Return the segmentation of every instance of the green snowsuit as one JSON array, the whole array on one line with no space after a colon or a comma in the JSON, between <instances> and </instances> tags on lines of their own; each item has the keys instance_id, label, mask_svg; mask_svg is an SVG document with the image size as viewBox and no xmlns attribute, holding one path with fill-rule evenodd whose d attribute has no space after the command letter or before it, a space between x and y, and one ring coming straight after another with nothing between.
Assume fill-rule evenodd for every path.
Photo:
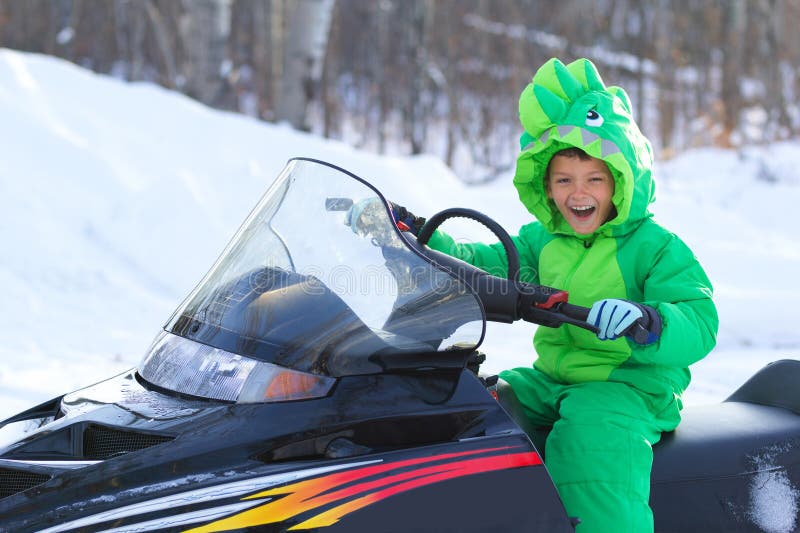
<instances>
[{"instance_id":1,"label":"green snowsuit","mask_svg":"<svg viewBox=\"0 0 800 533\"><path fill-rule=\"evenodd\" d=\"M567 324L557 328L538 327L533 340L538 357L532 366L501 372L501 377L509 383L535 425L552 426L545 449L546 464L569 514L583 520L577 532L645 532L653 530L653 517L648 504L653 445L660 439L661 432L673 430L680 421L681 396L691 380L688 366L705 356L714 347L718 323L710 282L690 249L676 236L653 221L647 206L654 200L651 147L632 119L629 100L621 88L605 87L593 64L584 58L566 66L554 58L540 68L520 98L520 117L524 129L514 182L521 201L538 221L523 226L514 240L520 254L523 280L569 291L571 303L588 306L604 298L624 298L656 308L664 324L659 342L642 347L625 338L602 341L593 333ZM556 151L573 146L605 161L615 179L614 206L617 214L591 234L576 234L546 194L545 176L548 162ZM501 244L457 244L444 232L435 232L429 245L496 274L507 271L507 261Z\"/></svg>"}]
</instances>

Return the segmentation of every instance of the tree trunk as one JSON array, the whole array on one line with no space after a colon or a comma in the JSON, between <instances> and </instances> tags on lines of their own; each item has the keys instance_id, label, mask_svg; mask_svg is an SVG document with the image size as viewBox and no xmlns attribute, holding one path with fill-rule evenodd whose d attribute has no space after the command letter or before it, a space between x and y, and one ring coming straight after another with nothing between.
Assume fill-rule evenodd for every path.
<instances>
[{"instance_id":1,"label":"tree trunk","mask_svg":"<svg viewBox=\"0 0 800 533\"><path fill-rule=\"evenodd\" d=\"M732 0L724 3L726 7L723 16L723 52L722 81L721 93L724 110L723 125L725 130L719 144L728 147L733 144L732 135L739 123L740 111L742 104L740 89L740 76L743 60L743 50L744 32L746 24L746 6L743 0Z\"/></svg>"},{"instance_id":2,"label":"tree trunk","mask_svg":"<svg viewBox=\"0 0 800 533\"><path fill-rule=\"evenodd\" d=\"M657 16L655 17L656 45L659 68L659 97L658 101L659 119L659 135L662 147L667 152L672 150L675 120L676 107L675 103L677 91L676 83L675 66L672 49L673 45L672 34L674 29L671 10L668 0L659 0Z\"/></svg>"},{"instance_id":3,"label":"tree trunk","mask_svg":"<svg viewBox=\"0 0 800 533\"><path fill-rule=\"evenodd\" d=\"M223 63L226 57L227 38L230 31L230 6L228 0L184 0L184 13L180 28L186 59L183 73L185 80L184 92L204 103L213 105L220 99L225 88L225 81L222 73Z\"/></svg>"},{"instance_id":4,"label":"tree trunk","mask_svg":"<svg viewBox=\"0 0 800 533\"><path fill-rule=\"evenodd\" d=\"M283 73L276 118L288 122L295 128L306 131L310 130L307 117L308 104L315 98L320 83L323 63L329 33L334 0L295 0L287 6L289 10L284 52Z\"/></svg>"},{"instance_id":5,"label":"tree trunk","mask_svg":"<svg viewBox=\"0 0 800 533\"><path fill-rule=\"evenodd\" d=\"M420 0L414 7L412 28L409 45L410 50L412 81L409 96L409 126L411 149L411 154L416 155L422 153L425 147L430 106L426 104L426 100L430 99L430 95L426 94L427 61L428 63L427 37L430 15L432 8L431 0Z\"/></svg>"},{"instance_id":6,"label":"tree trunk","mask_svg":"<svg viewBox=\"0 0 800 533\"><path fill-rule=\"evenodd\" d=\"M168 31L165 26L163 18L157 7L153 4L152 0L146 0L144 4L145 10L156 39L157 46L163 62L164 74L162 78L162 84L171 89L176 88L176 62L173 48L170 45L168 37Z\"/></svg>"},{"instance_id":7,"label":"tree trunk","mask_svg":"<svg viewBox=\"0 0 800 533\"><path fill-rule=\"evenodd\" d=\"M377 53L373 53L373 81L377 97L378 114L377 131L379 153L386 153L387 123L391 109L391 103L390 93L391 81L387 76L384 68L387 58L390 18L388 10L392 7L390 3L378 2L377 15Z\"/></svg>"},{"instance_id":8,"label":"tree trunk","mask_svg":"<svg viewBox=\"0 0 800 533\"><path fill-rule=\"evenodd\" d=\"M144 55L144 43L146 28L146 23L144 10L140 4L123 3L122 9L126 12L126 17L128 21L128 39L130 55L128 73L128 80L131 81L143 79L146 63L146 59Z\"/></svg>"},{"instance_id":9,"label":"tree trunk","mask_svg":"<svg viewBox=\"0 0 800 533\"><path fill-rule=\"evenodd\" d=\"M269 17L270 23L269 40L271 53L269 77L271 81L269 102L269 118L276 120L279 112L284 71L284 54L285 41L284 37L286 24L285 19L286 5L285 0L272 0L270 3L270 10Z\"/></svg>"},{"instance_id":10,"label":"tree trunk","mask_svg":"<svg viewBox=\"0 0 800 533\"><path fill-rule=\"evenodd\" d=\"M781 45L783 41L781 21L784 15L782 3L775 0L762 0L760 4L765 30L764 34L765 46L764 54L765 58L764 65L767 71L765 83L765 105L771 120L775 121L777 137L781 138L791 130L791 121L787 111L787 104L784 94L784 81L782 67L784 60Z\"/></svg>"}]
</instances>

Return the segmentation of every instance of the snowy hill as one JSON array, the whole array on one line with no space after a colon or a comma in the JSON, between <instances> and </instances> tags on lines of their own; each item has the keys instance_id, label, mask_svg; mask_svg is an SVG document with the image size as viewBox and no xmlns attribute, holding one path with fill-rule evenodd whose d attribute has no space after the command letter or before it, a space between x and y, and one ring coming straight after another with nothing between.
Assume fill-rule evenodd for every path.
<instances>
[{"instance_id":1,"label":"snowy hill","mask_svg":"<svg viewBox=\"0 0 800 533\"><path fill-rule=\"evenodd\" d=\"M53 58L0 50L0 275L0 400L0 419L17 411L135 365L171 312L198 281L289 157L308 156L333 162L369 180L392 199L425 216L454 205L475 208L494 217L512 232L531 218L517 200L510 176L493 184L471 188L462 184L439 160L430 157L402 158L359 152L346 145L204 107L187 98L150 85L128 84L92 73ZM800 186L800 148L794 142L738 153L708 149L690 153L658 167L659 193L654 209L657 219L685 239L701 259L715 284L722 322L718 349L696 367L696 378L688 396L690 402L715 401L728 395L747 375L767 361L786 356L800 357L800 332L795 324L795 303L800 295L794 276L800 269L800 240L792 223ZM483 348L489 354L488 371L531 363L531 324L492 325ZM466 223L447 227L458 238L488 238L484 232Z\"/></svg>"}]
</instances>

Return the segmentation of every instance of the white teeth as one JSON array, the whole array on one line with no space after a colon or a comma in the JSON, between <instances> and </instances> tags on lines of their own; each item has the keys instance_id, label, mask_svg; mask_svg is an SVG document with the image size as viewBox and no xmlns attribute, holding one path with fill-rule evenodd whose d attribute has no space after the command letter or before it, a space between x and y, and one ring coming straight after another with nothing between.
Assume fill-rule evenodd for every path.
<instances>
[{"instance_id":1,"label":"white teeth","mask_svg":"<svg viewBox=\"0 0 800 533\"><path fill-rule=\"evenodd\" d=\"M582 206L578 207L572 207L573 210L580 211L585 211L589 210L593 208L592 206Z\"/></svg>"}]
</instances>

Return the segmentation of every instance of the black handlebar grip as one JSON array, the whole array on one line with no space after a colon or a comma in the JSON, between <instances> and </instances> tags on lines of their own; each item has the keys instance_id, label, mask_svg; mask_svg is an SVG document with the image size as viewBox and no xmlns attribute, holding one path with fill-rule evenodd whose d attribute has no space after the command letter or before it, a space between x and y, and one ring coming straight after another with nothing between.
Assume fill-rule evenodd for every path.
<instances>
[{"instance_id":1,"label":"black handlebar grip","mask_svg":"<svg viewBox=\"0 0 800 533\"><path fill-rule=\"evenodd\" d=\"M562 303L557 310L570 318L586 322L590 311L588 308L567 303ZM627 337L639 344L646 344L650 336L650 332L638 322L634 322L623 335ZM589 329L597 333L597 327L587 323Z\"/></svg>"},{"instance_id":2,"label":"black handlebar grip","mask_svg":"<svg viewBox=\"0 0 800 533\"><path fill-rule=\"evenodd\" d=\"M586 321L588 317L590 310L589 308L584 307L567 303L563 303L559 306L558 310L565 315L571 318L578 320Z\"/></svg>"},{"instance_id":3,"label":"black handlebar grip","mask_svg":"<svg viewBox=\"0 0 800 533\"><path fill-rule=\"evenodd\" d=\"M634 322L630 328L625 332L625 336L629 337L631 339L635 342L642 345L647 344L650 337L650 332L645 328L638 322Z\"/></svg>"}]
</instances>

